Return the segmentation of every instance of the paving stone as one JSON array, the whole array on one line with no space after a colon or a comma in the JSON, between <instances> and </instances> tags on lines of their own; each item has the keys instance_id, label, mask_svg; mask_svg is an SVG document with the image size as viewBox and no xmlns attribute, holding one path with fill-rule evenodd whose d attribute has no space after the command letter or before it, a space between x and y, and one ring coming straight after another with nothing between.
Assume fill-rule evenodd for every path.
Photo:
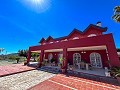
<instances>
[{"instance_id":1,"label":"paving stone","mask_svg":"<svg viewBox=\"0 0 120 90\"><path fill-rule=\"evenodd\" d=\"M0 78L0 90L25 90L29 88L34 86L35 85L41 83L39 82L43 82L43 81L48 79L56 75L57 74L54 74L42 71L34 70L30 71L17 74L7 76L1 77Z\"/></svg>"}]
</instances>

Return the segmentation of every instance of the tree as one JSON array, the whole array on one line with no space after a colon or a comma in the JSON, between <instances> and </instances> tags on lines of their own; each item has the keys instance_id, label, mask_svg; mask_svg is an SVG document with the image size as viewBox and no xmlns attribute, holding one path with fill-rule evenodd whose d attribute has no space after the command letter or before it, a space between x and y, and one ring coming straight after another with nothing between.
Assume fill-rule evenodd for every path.
<instances>
[{"instance_id":1,"label":"tree","mask_svg":"<svg viewBox=\"0 0 120 90\"><path fill-rule=\"evenodd\" d=\"M4 51L5 49L4 48L0 48L0 53Z\"/></svg>"},{"instance_id":2,"label":"tree","mask_svg":"<svg viewBox=\"0 0 120 90\"><path fill-rule=\"evenodd\" d=\"M120 23L120 6L116 6L114 9L114 15L112 17L114 21L115 19L115 21Z\"/></svg>"},{"instance_id":3,"label":"tree","mask_svg":"<svg viewBox=\"0 0 120 90\"><path fill-rule=\"evenodd\" d=\"M27 58L27 56L28 50L19 50L18 53L19 56L22 56Z\"/></svg>"},{"instance_id":4,"label":"tree","mask_svg":"<svg viewBox=\"0 0 120 90\"><path fill-rule=\"evenodd\" d=\"M120 48L119 49L118 47L117 52L120 52Z\"/></svg>"},{"instance_id":5,"label":"tree","mask_svg":"<svg viewBox=\"0 0 120 90\"><path fill-rule=\"evenodd\" d=\"M35 58L39 56L39 53L35 52L34 51L31 55L34 59L34 61L36 61Z\"/></svg>"}]
</instances>

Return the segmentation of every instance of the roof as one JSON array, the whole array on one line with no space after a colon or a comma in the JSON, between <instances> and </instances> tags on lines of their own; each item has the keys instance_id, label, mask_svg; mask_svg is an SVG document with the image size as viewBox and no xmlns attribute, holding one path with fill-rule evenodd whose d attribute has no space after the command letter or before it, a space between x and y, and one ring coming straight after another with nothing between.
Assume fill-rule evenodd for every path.
<instances>
[{"instance_id":1,"label":"roof","mask_svg":"<svg viewBox=\"0 0 120 90\"><path fill-rule=\"evenodd\" d=\"M97 26L93 24L91 24L83 31L81 31L75 28L73 30L68 36L58 37L60 38L55 38L53 39L50 35L46 40L47 42L49 39L58 40L65 39L69 37L75 32L79 33L80 34L85 34L89 29L90 28L92 27L97 29L101 31L102 32L106 32L108 28L107 27L103 27ZM41 40L41 42L43 38L45 40L43 37Z\"/></svg>"},{"instance_id":2,"label":"roof","mask_svg":"<svg viewBox=\"0 0 120 90\"><path fill-rule=\"evenodd\" d=\"M50 35L46 40L46 42L50 40L50 39L54 40Z\"/></svg>"},{"instance_id":3,"label":"roof","mask_svg":"<svg viewBox=\"0 0 120 90\"><path fill-rule=\"evenodd\" d=\"M38 42L41 43L46 40L43 38Z\"/></svg>"}]
</instances>

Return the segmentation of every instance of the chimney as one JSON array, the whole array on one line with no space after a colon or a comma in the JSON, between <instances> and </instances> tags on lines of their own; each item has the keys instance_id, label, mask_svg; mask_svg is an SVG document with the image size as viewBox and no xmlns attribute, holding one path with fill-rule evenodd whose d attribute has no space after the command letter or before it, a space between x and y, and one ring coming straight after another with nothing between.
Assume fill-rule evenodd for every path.
<instances>
[{"instance_id":1,"label":"chimney","mask_svg":"<svg viewBox=\"0 0 120 90\"><path fill-rule=\"evenodd\" d=\"M99 20L96 24L96 26L97 26L101 27L102 25L100 21Z\"/></svg>"}]
</instances>

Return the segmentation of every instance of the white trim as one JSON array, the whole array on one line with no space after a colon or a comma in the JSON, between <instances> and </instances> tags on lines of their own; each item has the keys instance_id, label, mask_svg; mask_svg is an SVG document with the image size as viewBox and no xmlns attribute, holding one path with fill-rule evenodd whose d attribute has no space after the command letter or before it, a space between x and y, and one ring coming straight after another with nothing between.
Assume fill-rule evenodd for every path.
<instances>
[{"instance_id":1,"label":"white trim","mask_svg":"<svg viewBox=\"0 0 120 90\"><path fill-rule=\"evenodd\" d=\"M95 60L94 60L96 64L96 58L98 58L94 55L97 54L99 56L100 60L101 67L97 67L96 65L95 68L102 68L103 67L102 62L101 55L100 54L96 52L92 52L89 57L90 57L90 64L92 62L91 57L92 53L94 56ZM94 67L94 66L93 66L93 67Z\"/></svg>"},{"instance_id":2,"label":"white trim","mask_svg":"<svg viewBox=\"0 0 120 90\"><path fill-rule=\"evenodd\" d=\"M74 60L74 58L76 54L79 55L80 59L81 62L81 57L80 53L74 53L73 56L73 65L75 65ZM77 57L78 59L78 56ZM77 62L78 62L78 61L77 60Z\"/></svg>"},{"instance_id":3,"label":"white trim","mask_svg":"<svg viewBox=\"0 0 120 90\"><path fill-rule=\"evenodd\" d=\"M95 34L91 34L86 37L89 37L98 36Z\"/></svg>"},{"instance_id":4,"label":"white trim","mask_svg":"<svg viewBox=\"0 0 120 90\"><path fill-rule=\"evenodd\" d=\"M74 37L73 40L78 39L80 38L78 37Z\"/></svg>"}]
</instances>

